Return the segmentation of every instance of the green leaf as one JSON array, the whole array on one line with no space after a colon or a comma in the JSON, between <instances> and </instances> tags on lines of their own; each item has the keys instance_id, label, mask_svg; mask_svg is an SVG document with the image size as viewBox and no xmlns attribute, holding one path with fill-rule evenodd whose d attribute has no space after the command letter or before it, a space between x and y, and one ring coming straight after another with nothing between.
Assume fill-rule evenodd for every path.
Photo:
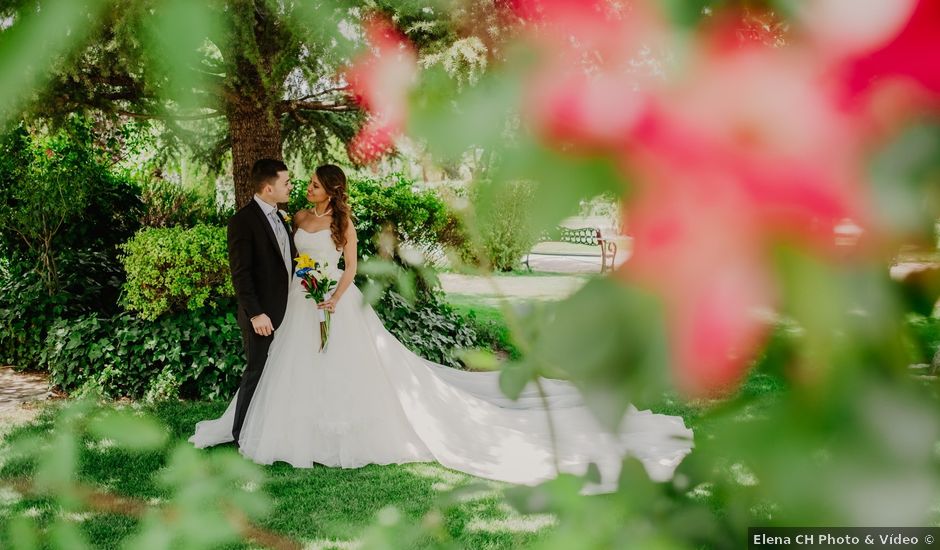
<instances>
[{"instance_id":1,"label":"green leaf","mask_svg":"<svg viewBox=\"0 0 940 550\"><path fill-rule=\"evenodd\" d=\"M10 520L7 529L8 536L13 550L36 550L40 548L39 533L35 520L26 516L16 516Z\"/></svg>"},{"instance_id":2,"label":"green leaf","mask_svg":"<svg viewBox=\"0 0 940 550\"><path fill-rule=\"evenodd\" d=\"M410 303L414 303L417 296L416 293L415 283L416 279L414 272L409 270L400 270L397 278L396 279L396 290Z\"/></svg>"},{"instance_id":3,"label":"green leaf","mask_svg":"<svg viewBox=\"0 0 940 550\"><path fill-rule=\"evenodd\" d=\"M157 4L152 8L151 19L145 27L149 45L150 61L155 74L168 80L168 86L162 90L166 97L185 107L199 107L193 90L211 88L212 82L207 82L209 69L203 66L202 61L205 57L202 51L210 37L219 35L219 23L206 3L186 0L166 0Z\"/></svg>"},{"instance_id":4,"label":"green leaf","mask_svg":"<svg viewBox=\"0 0 940 550\"><path fill-rule=\"evenodd\" d=\"M73 481L78 460L78 442L75 434L67 422L60 421L57 425L52 440L50 448L41 457L35 476L37 485L54 489L60 489Z\"/></svg>"},{"instance_id":5,"label":"green leaf","mask_svg":"<svg viewBox=\"0 0 940 550\"><path fill-rule=\"evenodd\" d=\"M365 276L376 278L387 278L391 280L397 278L400 268L393 262L378 258L374 258L361 262L358 266L357 271Z\"/></svg>"},{"instance_id":6,"label":"green leaf","mask_svg":"<svg viewBox=\"0 0 940 550\"><path fill-rule=\"evenodd\" d=\"M580 201L593 198L606 192L618 198L627 192L627 183L614 160L608 157L566 155L526 138L517 148L507 149L505 156L495 170L491 183L481 188L481 203L484 208L494 208L498 205L505 186L517 181L533 182L534 194L531 201L530 230L537 231L554 228L561 220L578 212Z\"/></svg>"},{"instance_id":7,"label":"green leaf","mask_svg":"<svg viewBox=\"0 0 940 550\"><path fill-rule=\"evenodd\" d=\"M515 361L505 363L502 368L500 373L499 384L501 389L504 394L511 399L517 399L525 387L529 382L534 380L538 372L535 364L527 361Z\"/></svg>"},{"instance_id":8,"label":"green leaf","mask_svg":"<svg viewBox=\"0 0 940 550\"><path fill-rule=\"evenodd\" d=\"M53 524L50 530L50 537L54 547L63 550L82 550L90 547L81 530L74 524L63 518L58 518Z\"/></svg>"},{"instance_id":9,"label":"green leaf","mask_svg":"<svg viewBox=\"0 0 940 550\"><path fill-rule=\"evenodd\" d=\"M466 363L471 369L483 371L495 371L500 369L500 362L496 356L490 351L478 349L472 350L464 350L458 354L458 357Z\"/></svg>"},{"instance_id":10,"label":"green leaf","mask_svg":"<svg viewBox=\"0 0 940 550\"><path fill-rule=\"evenodd\" d=\"M577 384L586 394L587 405L610 428L618 427L629 404L643 408L661 401L663 392L668 389L669 364L664 321L660 304L653 297L614 279L596 278L591 280L575 294L557 304L549 313L538 317L533 328L535 337L531 358L546 372L559 372Z\"/></svg>"},{"instance_id":11,"label":"green leaf","mask_svg":"<svg viewBox=\"0 0 940 550\"><path fill-rule=\"evenodd\" d=\"M478 84L459 91L457 82L449 76L442 67L435 67L424 72L418 91L412 99L412 113L409 119L409 133L426 141L430 150L443 159L455 160L472 148L478 147L486 149L496 148L502 140L510 114L519 103L521 84L518 74L511 71L487 74Z\"/></svg>"},{"instance_id":12,"label":"green leaf","mask_svg":"<svg viewBox=\"0 0 940 550\"><path fill-rule=\"evenodd\" d=\"M690 27L698 25L703 18L707 17L707 13L706 9L712 11L716 9L720 9L723 5L728 3L728 0L661 0L661 4L667 16L680 26L685 27Z\"/></svg>"},{"instance_id":13,"label":"green leaf","mask_svg":"<svg viewBox=\"0 0 940 550\"><path fill-rule=\"evenodd\" d=\"M879 206L872 213L879 218L881 225L892 228L895 232L906 235L913 241L925 236L936 236L935 224L940 214L940 153L940 128L935 124L921 124L907 128L876 153L872 163L871 176L875 204ZM936 248L937 242L922 243L925 247Z\"/></svg>"},{"instance_id":14,"label":"green leaf","mask_svg":"<svg viewBox=\"0 0 940 550\"><path fill-rule=\"evenodd\" d=\"M4 126L20 102L27 98L32 91L47 79L49 70L55 61L80 45L86 36L94 27L90 22L100 20L99 13L106 4L103 0L53 0L42 3L43 9L22 10L9 28L0 32L0 127Z\"/></svg>"},{"instance_id":15,"label":"green leaf","mask_svg":"<svg viewBox=\"0 0 940 550\"><path fill-rule=\"evenodd\" d=\"M120 447L134 451L144 451L157 449L165 445L169 435L166 429L154 420L148 417L137 416L131 413L123 411L109 411L99 415L93 419L89 426L89 432L99 439L111 439Z\"/></svg>"}]
</instances>

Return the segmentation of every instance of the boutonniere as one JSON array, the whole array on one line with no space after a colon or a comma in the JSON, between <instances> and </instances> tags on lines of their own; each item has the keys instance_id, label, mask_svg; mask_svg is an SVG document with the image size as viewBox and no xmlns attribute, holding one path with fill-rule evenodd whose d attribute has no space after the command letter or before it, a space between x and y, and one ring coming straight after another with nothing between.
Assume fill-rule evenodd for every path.
<instances>
[{"instance_id":1,"label":"boutonniere","mask_svg":"<svg viewBox=\"0 0 940 550\"><path fill-rule=\"evenodd\" d=\"M283 210L278 210L279 214L284 221L285 223L290 224L292 220L291 216L287 211Z\"/></svg>"}]
</instances>

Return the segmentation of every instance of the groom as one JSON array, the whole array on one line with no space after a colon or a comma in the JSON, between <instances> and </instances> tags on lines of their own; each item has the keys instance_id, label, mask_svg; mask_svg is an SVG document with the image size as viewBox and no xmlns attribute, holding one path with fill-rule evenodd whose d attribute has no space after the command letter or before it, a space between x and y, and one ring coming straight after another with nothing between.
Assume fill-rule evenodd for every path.
<instances>
[{"instance_id":1,"label":"groom","mask_svg":"<svg viewBox=\"0 0 940 550\"><path fill-rule=\"evenodd\" d=\"M251 183L255 193L253 199L230 219L227 232L230 267L238 304L238 322L242 332L247 364L239 387L232 433L236 446L249 404L260 379L274 333L283 319L286 308L289 284L293 270L296 249L288 226L278 211L277 204L288 202L291 189L288 168L281 160L261 159L254 163L251 172Z\"/></svg>"}]
</instances>

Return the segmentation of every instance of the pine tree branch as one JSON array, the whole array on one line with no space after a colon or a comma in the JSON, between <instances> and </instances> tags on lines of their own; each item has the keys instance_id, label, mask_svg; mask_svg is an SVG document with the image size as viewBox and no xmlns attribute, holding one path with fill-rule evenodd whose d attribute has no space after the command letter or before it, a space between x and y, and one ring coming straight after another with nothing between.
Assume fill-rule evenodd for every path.
<instances>
[{"instance_id":1,"label":"pine tree branch","mask_svg":"<svg viewBox=\"0 0 940 550\"><path fill-rule=\"evenodd\" d=\"M222 112L215 110L209 113L196 114L192 115L176 115L165 113L141 113L118 109L113 111L116 114L133 118L154 119L166 121L193 120L202 120L226 116Z\"/></svg>"},{"instance_id":2,"label":"pine tree branch","mask_svg":"<svg viewBox=\"0 0 940 550\"><path fill-rule=\"evenodd\" d=\"M277 111L278 114L293 113L300 111L319 111L348 112L355 111L359 109L358 105L347 99L339 100L285 100L280 102Z\"/></svg>"}]
</instances>

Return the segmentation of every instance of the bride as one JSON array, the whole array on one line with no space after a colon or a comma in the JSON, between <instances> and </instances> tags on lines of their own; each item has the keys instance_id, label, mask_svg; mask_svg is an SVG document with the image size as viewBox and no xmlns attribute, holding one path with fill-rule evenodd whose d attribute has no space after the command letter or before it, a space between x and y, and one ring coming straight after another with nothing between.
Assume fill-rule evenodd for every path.
<instances>
[{"instance_id":1,"label":"bride","mask_svg":"<svg viewBox=\"0 0 940 550\"><path fill-rule=\"evenodd\" d=\"M386 330L353 282L357 266L357 243L347 198L346 177L339 167L323 164L312 175L306 197L316 207L296 214L294 239L298 251L327 264L339 286L319 307L332 312L328 347L320 353L319 312L296 277L292 280L285 316L275 335L258 385L251 400L239 436L239 452L260 465L283 461L302 469L318 464L354 469L365 465L432 461L475 476L514 483L533 484L555 477L560 471L582 475L593 462L600 468L603 489L614 490L622 461L627 454L639 459L653 480L666 480L691 448L691 435L681 418L630 409L616 434L604 430L584 405L579 392L568 382L544 379L548 408L531 384L515 402L501 395L497 372L465 372L429 362L408 350ZM201 448L231 441L237 393L221 418L199 422L190 442ZM345 272L336 268L341 253L345 262Z\"/></svg>"}]
</instances>

